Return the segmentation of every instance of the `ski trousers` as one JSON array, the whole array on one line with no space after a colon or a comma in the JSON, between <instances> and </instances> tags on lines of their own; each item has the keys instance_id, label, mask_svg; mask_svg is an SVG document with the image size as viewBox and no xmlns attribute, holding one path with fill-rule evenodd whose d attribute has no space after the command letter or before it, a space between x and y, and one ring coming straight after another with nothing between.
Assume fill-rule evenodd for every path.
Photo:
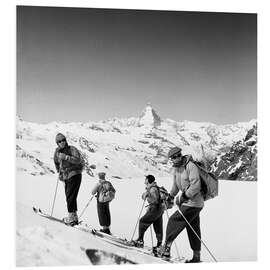
<instances>
[{"instance_id":1,"label":"ski trousers","mask_svg":"<svg viewBox=\"0 0 270 270\"><path fill-rule=\"evenodd\" d=\"M201 242L197 237L190 227L179 212L180 211L177 211L169 218L166 230L166 238L165 243L172 243L181 232L186 228L190 245L192 250L195 251L200 251L201 249ZM192 207L182 205L180 208L181 211L189 223L200 238L201 238L200 223L200 217L199 215L202 208Z\"/></svg>"},{"instance_id":2,"label":"ski trousers","mask_svg":"<svg viewBox=\"0 0 270 270\"><path fill-rule=\"evenodd\" d=\"M163 215L164 211L161 204L153 204L155 205L150 205L148 210L143 217L140 218L139 225L139 239L143 239L145 233L149 226L153 225L156 236L158 242L162 242L163 236Z\"/></svg>"},{"instance_id":3,"label":"ski trousers","mask_svg":"<svg viewBox=\"0 0 270 270\"><path fill-rule=\"evenodd\" d=\"M111 224L111 217L110 213L109 202L103 202L105 203L99 202L97 199L97 209L99 221L100 225L103 226L109 227Z\"/></svg>"},{"instance_id":4,"label":"ski trousers","mask_svg":"<svg viewBox=\"0 0 270 270\"><path fill-rule=\"evenodd\" d=\"M77 210L77 198L79 190L81 183L82 174L76 174L64 182L65 184L65 193L66 197L67 207L69 213L78 211Z\"/></svg>"}]
</instances>

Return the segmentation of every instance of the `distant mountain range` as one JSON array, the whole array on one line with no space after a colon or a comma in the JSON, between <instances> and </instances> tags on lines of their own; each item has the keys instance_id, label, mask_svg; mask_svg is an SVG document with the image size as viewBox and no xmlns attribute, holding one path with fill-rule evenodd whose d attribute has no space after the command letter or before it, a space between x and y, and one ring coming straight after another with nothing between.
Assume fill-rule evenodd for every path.
<instances>
[{"instance_id":1,"label":"distant mountain range","mask_svg":"<svg viewBox=\"0 0 270 270\"><path fill-rule=\"evenodd\" d=\"M180 146L185 154L192 154L195 160L207 159L210 163L212 171L222 178L234 180L256 180L257 168L257 133L255 134L257 123L255 119L251 121L227 125L218 125L206 122L176 121L169 119L162 119L149 103L139 117L125 118L113 118L105 121L84 123L80 122L73 123L53 122L46 124L40 124L23 121L18 115L17 120L16 144L17 158L17 170L34 175L42 175L55 173L52 156L56 147L55 136L58 132L64 133L67 137L69 144L76 146L84 155L86 162L86 170L91 177L99 171L105 171L109 177L113 177L121 179L142 176L149 173L159 176L169 175L171 167L167 159L167 151L174 146ZM90 164L96 165L96 169L91 171Z\"/></svg>"}]
</instances>

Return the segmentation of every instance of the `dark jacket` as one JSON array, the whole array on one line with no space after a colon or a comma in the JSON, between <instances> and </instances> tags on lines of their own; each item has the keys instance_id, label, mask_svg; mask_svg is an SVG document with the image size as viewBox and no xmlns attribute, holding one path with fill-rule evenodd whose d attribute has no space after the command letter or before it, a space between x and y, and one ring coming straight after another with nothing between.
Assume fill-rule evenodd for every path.
<instances>
[{"instance_id":1,"label":"dark jacket","mask_svg":"<svg viewBox=\"0 0 270 270\"><path fill-rule=\"evenodd\" d=\"M59 174L59 179L63 181L69 180L72 176L83 173L82 172L81 157L80 153L76 147L67 145L65 148L61 149L59 147L55 149L54 157L54 161L56 169ZM69 160L60 160L59 157L59 153L63 153L69 156Z\"/></svg>"}]
</instances>

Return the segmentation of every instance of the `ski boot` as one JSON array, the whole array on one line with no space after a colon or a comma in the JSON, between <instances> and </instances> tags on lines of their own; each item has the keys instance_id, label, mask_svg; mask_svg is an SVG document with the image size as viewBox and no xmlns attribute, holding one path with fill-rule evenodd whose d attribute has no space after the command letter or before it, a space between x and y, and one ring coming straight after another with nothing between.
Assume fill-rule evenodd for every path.
<instances>
[{"instance_id":1,"label":"ski boot","mask_svg":"<svg viewBox=\"0 0 270 270\"><path fill-rule=\"evenodd\" d=\"M158 257L161 247L162 243L161 241L158 241L156 246L153 247L152 250L154 256Z\"/></svg>"},{"instance_id":2,"label":"ski boot","mask_svg":"<svg viewBox=\"0 0 270 270\"><path fill-rule=\"evenodd\" d=\"M78 219L77 212L69 212L67 217L64 217L63 220L64 223L69 226L73 226L78 225Z\"/></svg>"},{"instance_id":3,"label":"ski boot","mask_svg":"<svg viewBox=\"0 0 270 270\"><path fill-rule=\"evenodd\" d=\"M144 241L142 239L138 239L136 240L132 240L130 243L131 245L139 248L143 248L144 246Z\"/></svg>"},{"instance_id":4,"label":"ski boot","mask_svg":"<svg viewBox=\"0 0 270 270\"><path fill-rule=\"evenodd\" d=\"M165 244L164 246L160 248L159 256L164 259L167 260L165 259L169 260L171 257L170 253L171 247L171 246Z\"/></svg>"},{"instance_id":5,"label":"ski boot","mask_svg":"<svg viewBox=\"0 0 270 270\"><path fill-rule=\"evenodd\" d=\"M201 258L193 258L190 260L186 260L185 263L200 263L203 262L199 259Z\"/></svg>"},{"instance_id":6,"label":"ski boot","mask_svg":"<svg viewBox=\"0 0 270 270\"><path fill-rule=\"evenodd\" d=\"M200 257L200 251L193 251L193 256L191 260L186 260L185 263L200 263L201 262Z\"/></svg>"},{"instance_id":7,"label":"ski boot","mask_svg":"<svg viewBox=\"0 0 270 270\"><path fill-rule=\"evenodd\" d=\"M104 229L100 229L100 232L110 235L111 235L110 229L108 228L102 228Z\"/></svg>"}]
</instances>

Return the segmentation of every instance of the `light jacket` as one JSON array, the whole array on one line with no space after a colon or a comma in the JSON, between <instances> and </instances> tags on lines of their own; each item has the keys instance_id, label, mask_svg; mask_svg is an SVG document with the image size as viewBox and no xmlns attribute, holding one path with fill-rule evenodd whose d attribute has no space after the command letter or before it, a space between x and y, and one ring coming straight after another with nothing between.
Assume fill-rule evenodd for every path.
<instances>
[{"instance_id":1,"label":"light jacket","mask_svg":"<svg viewBox=\"0 0 270 270\"><path fill-rule=\"evenodd\" d=\"M201 191L201 183L200 178L199 171L197 167L192 161L192 157L190 156L185 156L184 158L186 159L184 163L179 167L175 167L174 169L173 176L173 185L171 189L170 193L172 196L176 196L179 191L185 192L186 195L189 199L185 202L182 204L184 205L192 207L197 207L202 208L204 205L204 200Z\"/></svg>"},{"instance_id":2,"label":"light jacket","mask_svg":"<svg viewBox=\"0 0 270 270\"><path fill-rule=\"evenodd\" d=\"M91 192L92 195L94 195L98 192L99 192L100 189L103 183L104 183L108 180L103 179L99 179L99 180L93 188Z\"/></svg>"},{"instance_id":3,"label":"light jacket","mask_svg":"<svg viewBox=\"0 0 270 270\"><path fill-rule=\"evenodd\" d=\"M107 202L108 198L109 200L109 196L108 192L110 188L115 192L115 190L114 188L108 180L103 179L99 179L99 181L93 188L91 192L92 195L96 195L98 203L99 202Z\"/></svg>"},{"instance_id":4,"label":"light jacket","mask_svg":"<svg viewBox=\"0 0 270 270\"><path fill-rule=\"evenodd\" d=\"M55 149L54 157L54 161L56 169L59 174L59 179L63 181L69 180L72 176L83 173L82 172L82 170L80 154L76 147L67 145L65 148L61 149L59 147ZM60 160L59 157L59 153L63 153L69 156L69 160Z\"/></svg>"}]
</instances>

